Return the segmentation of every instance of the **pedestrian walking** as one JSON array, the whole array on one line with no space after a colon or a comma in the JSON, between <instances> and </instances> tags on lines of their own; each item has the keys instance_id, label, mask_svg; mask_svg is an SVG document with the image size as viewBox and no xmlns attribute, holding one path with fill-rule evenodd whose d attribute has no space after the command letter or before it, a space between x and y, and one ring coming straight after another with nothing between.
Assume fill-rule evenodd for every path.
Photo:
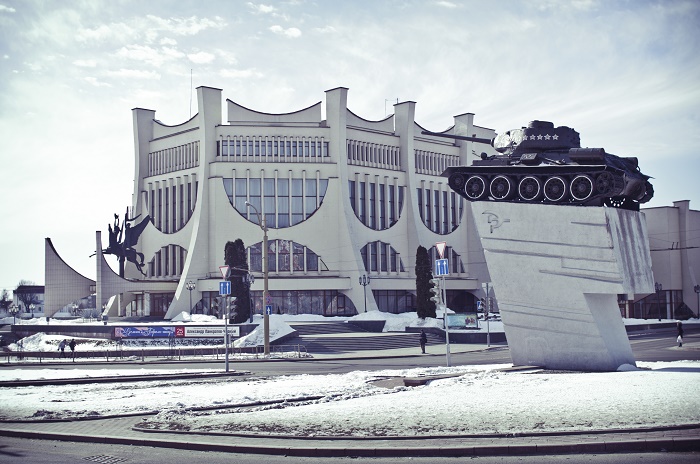
<instances>
[{"instance_id":1,"label":"pedestrian walking","mask_svg":"<svg viewBox=\"0 0 700 464\"><path fill-rule=\"evenodd\" d=\"M62 339L59 344L58 347L59 351L61 352L60 357L63 358L65 357L65 351L66 343L65 339Z\"/></svg>"},{"instance_id":2,"label":"pedestrian walking","mask_svg":"<svg viewBox=\"0 0 700 464\"><path fill-rule=\"evenodd\" d=\"M71 340L68 345L69 345L70 350L71 348L73 363L75 359L75 349L76 343L74 339L71 339Z\"/></svg>"},{"instance_id":3,"label":"pedestrian walking","mask_svg":"<svg viewBox=\"0 0 700 464\"><path fill-rule=\"evenodd\" d=\"M684 334L682 322L678 320L677 325L677 329L678 335L679 337L683 337Z\"/></svg>"},{"instance_id":4,"label":"pedestrian walking","mask_svg":"<svg viewBox=\"0 0 700 464\"><path fill-rule=\"evenodd\" d=\"M682 347L683 340L681 335L678 335L677 339L678 347Z\"/></svg>"},{"instance_id":5,"label":"pedestrian walking","mask_svg":"<svg viewBox=\"0 0 700 464\"><path fill-rule=\"evenodd\" d=\"M423 329L421 329L420 336L420 344L422 352L422 354L425 354L426 353L425 349L427 341L427 336Z\"/></svg>"}]
</instances>

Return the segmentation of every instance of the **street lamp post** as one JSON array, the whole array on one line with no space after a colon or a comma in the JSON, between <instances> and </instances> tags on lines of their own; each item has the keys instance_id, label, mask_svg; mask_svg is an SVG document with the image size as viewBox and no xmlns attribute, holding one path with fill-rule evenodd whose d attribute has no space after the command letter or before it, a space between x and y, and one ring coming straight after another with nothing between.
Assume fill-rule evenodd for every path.
<instances>
[{"instance_id":1,"label":"street lamp post","mask_svg":"<svg viewBox=\"0 0 700 464\"><path fill-rule=\"evenodd\" d=\"M657 306L658 320L661 321L661 314L660 297L660 293L662 290L662 284L658 283L655 283L655 291L657 295Z\"/></svg>"},{"instance_id":2,"label":"street lamp post","mask_svg":"<svg viewBox=\"0 0 700 464\"><path fill-rule=\"evenodd\" d=\"M13 325L17 324L16 323L16 315L19 311L19 306L18 306L14 303L12 303L9 307L9 311L11 315L12 313L13 319Z\"/></svg>"},{"instance_id":3,"label":"street lamp post","mask_svg":"<svg viewBox=\"0 0 700 464\"><path fill-rule=\"evenodd\" d=\"M189 282L186 282L186 288L189 292L189 312L193 311L192 310L192 290L194 290L196 286L195 282L191 281L187 281Z\"/></svg>"},{"instance_id":4,"label":"street lamp post","mask_svg":"<svg viewBox=\"0 0 700 464\"><path fill-rule=\"evenodd\" d=\"M248 207L252 208L258 217L258 221L263 232L263 277L264 281L263 298L263 304L264 308L263 315L264 341L264 355L268 356L270 352L269 345L269 315L267 309L269 296L268 287L268 273L269 268L268 257L268 230L266 224L265 218L261 216L260 212L248 201L244 202Z\"/></svg>"},{"instance_id":5,"label":"street lamp post","mask_svg":"<svg viewBox=\"0 0 700 464\"><path fill-rule=\"evenodd\" d=\"M695 285L694 288L697 298L697 318L700 319L700 285Z\"/></svg>"},{"instance_id":6,"label":"street lamp post","mask_svg":"<svg viewBox=\"0 0 700 464\"><path fill-rule=\"evenodd\" d=\"M364 310L365 314L367 312L366 293L366 286L370 284L371 278L368 276L363 274L359 279L359 284L363 286L364 294Z\"/></svg>"}]
</instances>

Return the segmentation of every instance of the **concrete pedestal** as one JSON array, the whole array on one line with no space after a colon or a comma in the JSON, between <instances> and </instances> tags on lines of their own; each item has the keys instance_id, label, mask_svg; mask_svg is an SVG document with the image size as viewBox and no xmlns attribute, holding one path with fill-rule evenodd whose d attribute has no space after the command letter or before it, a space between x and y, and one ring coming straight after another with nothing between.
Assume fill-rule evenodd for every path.
<instances>
[{"instance_id":1,"label":"concrete pedestal","mask_svg":"<svg viewBox=\"0 0 700 464\"><path fill-rule=\"evenodd\" d=\"M653 293L654 288L646 225L643 214L614 208L516 204L512 203L476 202L471 205L474 219L480 236L514 365L535 365L553 369L596 371L611 371L623 364L636 365L617 304L618 294Z\"/></svg>"}]
</instances>

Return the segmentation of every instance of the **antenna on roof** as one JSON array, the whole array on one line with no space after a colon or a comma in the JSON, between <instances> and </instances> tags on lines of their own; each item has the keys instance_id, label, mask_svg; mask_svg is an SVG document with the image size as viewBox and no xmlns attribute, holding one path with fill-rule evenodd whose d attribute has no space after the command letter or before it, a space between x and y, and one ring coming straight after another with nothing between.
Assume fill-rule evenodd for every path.
<instances>
[{"instance_id":1,"label":"antenna on roof","mask_svg":"<svg viewBox=\"0 0 700 464\"><path fill-rule=\"evenodd\" d=\"M385 99L385 118L387 115L387 102L394 101L393 99ZM396 104L398 104L399 100L400 99L396 98Z\"/></svg>"}]
</instances>

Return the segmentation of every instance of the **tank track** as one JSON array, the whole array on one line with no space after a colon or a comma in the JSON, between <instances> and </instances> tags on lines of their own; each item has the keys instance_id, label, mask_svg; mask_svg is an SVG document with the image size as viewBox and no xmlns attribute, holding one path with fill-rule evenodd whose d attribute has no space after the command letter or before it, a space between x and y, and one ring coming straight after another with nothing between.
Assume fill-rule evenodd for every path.
<instances>
[{"instance_id":1,"label":"tank track","mask_svg":"<svg viewBox=\"0 0 700 464\"><path fill-rule=\"evenodd\" d=\"M469 201L488 201L593 206L607 206L626 209L638 210L640 202L648 201L654 193L650 183L646 183L647 192L625 192L626 184L624 172L606 165L590 166L572 165L568 166L512 167L494 167L478 166L454 168L448 179L451 188Z\"/></svg>"}]
</instances>

